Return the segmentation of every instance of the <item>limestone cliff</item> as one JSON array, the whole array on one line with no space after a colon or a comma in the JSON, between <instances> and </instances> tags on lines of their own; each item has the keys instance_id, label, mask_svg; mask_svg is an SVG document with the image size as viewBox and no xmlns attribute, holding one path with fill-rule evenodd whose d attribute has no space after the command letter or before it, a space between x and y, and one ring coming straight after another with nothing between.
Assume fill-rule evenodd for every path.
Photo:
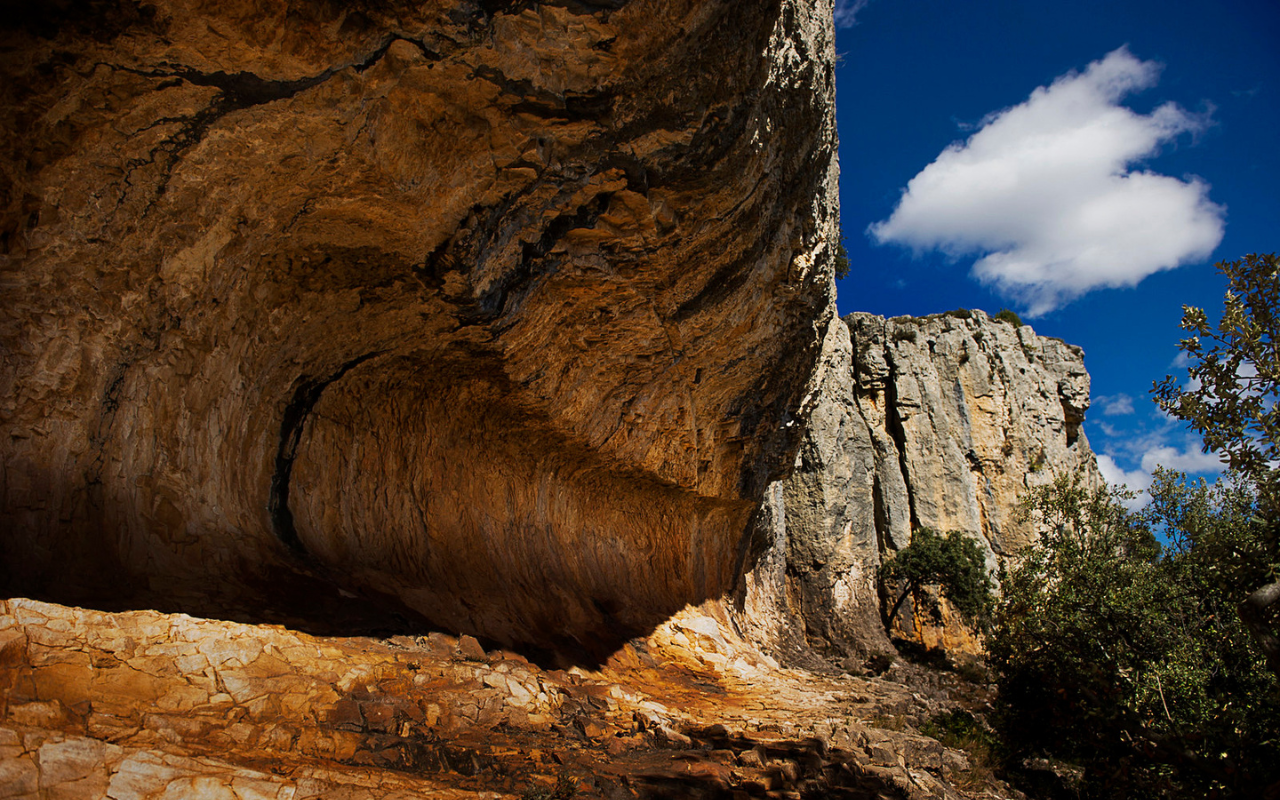
<instances>
[{"instance_id":1,"label":"limestone cliff","mask_svg":"<svg viewBox=\"0 0 1280 800\"><path fill-rule=\"evenodd\" d=\"M5 594L329 624L376 600L362 619L415 619L504 642L604 653L686 604L724 593L741 569L745 530L768 483L786 470L794 454L794 418L831 311L835 171L831 3L794 0L355 2L132 0L123 3L34 3L7 22L0 51L0 271L0 549Z\"/></svg>"},{"instance_id":2,"label":"limestone cliff","mask_svg":"<svg viewBox=\"0 0 1280 800\"><path fill-rule=\"evenodd\" d=\"M973 310L923 318L885 318L859 313L832 322L825 338L806 432L792 475L774 488L767 511L772 552L760 567L773 578L756 587L756 594L777 599L785 617L804 629L808 644L831 656L864 655L887 649L876 573L883 559L910 543L911 531L922 526L967 532L980 543L993 570L999 557L1010 555L1036 535L1031 522L1017 515L1018 500L1031 488L1048 483L1059 472L1077 473L1096 486L1102 481L1081 425L1089 402L1089 379L1080 349ZM900 632L930 645L970 648L974 645L960 624L936 625L907 606Z\"/></svg>"},{"instance_id":3,"label":"limestone cliff","mask_svg":"<svg viewBox=\"0 0 1280 800\"><path fill-rule=\"evenodd\" d=\"M1027 536L1006 513L1029 469L1089 460L1079 427L1088 384L1072 349L984 320L836 320L831 275L836 196L832 9L829 0L356 0L342 3L293 0L53 0L12 10L0 35L0 592L0 689L0 796L502 797L576 775L587 797L1003 797L1003 788L942 744L904 728L967 700L950 676L913 676L929 697L892 680L793 670L760 647L779 644L798 660L882 648L874 570L918 523L973 531L997 554Z\"/></svg>"}]
</instances>

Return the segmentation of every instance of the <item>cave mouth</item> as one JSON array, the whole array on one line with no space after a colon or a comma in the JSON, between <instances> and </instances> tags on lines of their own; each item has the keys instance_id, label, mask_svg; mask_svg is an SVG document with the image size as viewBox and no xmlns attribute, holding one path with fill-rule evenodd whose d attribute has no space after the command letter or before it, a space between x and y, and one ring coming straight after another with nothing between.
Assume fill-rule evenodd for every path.
<instances>
[{"instance_id":1,"label":"cave mouth","mask_svg":"<svg viewBox=\"0 0 1280 800\"><path fill-rule=\"evenodd\" d=\"M726 595L740 578L754 508L796 452L796 417L821 345L813 333L833 310L827 250L836 233L830 10L820 4L691 2L658 16L634 3L431 3L263 4L257 11L159 1L145 15L95 20L111 4L81 3L66 27L27 14L0 69L15 93L0 122L11 133L0 188L0 244L9 263L0 332L0 587L10 594L114 610L145 608L291 626L315 634L465 632L492 643L596 658L687 605Z\"/></svg>"},{"instance_id":2,"label":"cave mouth","mask_svg":"<svg viewBox=\"0 0 1280 800\"><path fill-rule=\"evenodd\" d=\"M709 496L611 459L601 449L556 427L490 357L446 353L372 359L345 372L318 397L300 432L291 473L289 497L298 551L320 573L354 594L392 597L444 630L469 632L506 647L531 647L578 658L604 658L627 640L647 632L683 607L726 594L737 581L737 555L755 506L750 501Z\"/></svg>"},{"instance_id":3,"label":"cave mouth","mask_svg":"<svg viewBox=\"0 0 1280 800\"><path fill-rule=\"evenodd\" d=\"M627 641L646 635L680 609L730 593L740 573L739 554L756 506L746 500L715 498L609 459L600 449L564 433L505 375L500 360L471 348L445 347L403 355L375 352L293 381L273 393L289 399L283 413L237 405L248 431L278 425L278 437L262 436L255 459L231 450L220 469L256 475L257 492L214 499L242 507L225 516L259 520L258 533L214 527L194 533L189 521L172 527L164 520L106 504L96 520L104 530L128 517L131 532L111 551L81 525L63 537L99 542L97 555L41 576L13 573L9 593L111 611L149 609L257 624L278 624L319 636L418 636L434 631L475 634L486 646L511 649L544 666L598 666ZM143 560L129 564L130 545L145 549ZM183 548L203 538L203 548ZM183 389L168 387L168 400Z\"/></svg>"}]
</instances>

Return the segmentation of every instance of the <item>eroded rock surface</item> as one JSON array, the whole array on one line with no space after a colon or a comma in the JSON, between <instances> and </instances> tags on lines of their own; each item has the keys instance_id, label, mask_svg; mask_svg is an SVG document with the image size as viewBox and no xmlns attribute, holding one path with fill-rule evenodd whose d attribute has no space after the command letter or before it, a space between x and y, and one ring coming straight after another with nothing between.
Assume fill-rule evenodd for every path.
<instances>
[{"instance_id":1,"label":"eroded rock surface","mask_svg":"<svg viewBox=\"0 0 1280 800\"><path fill-rule=\"evenodd\" d=\"M1089 403L1089 381L1080 348L989 317L976 310L924 318L885 318L859 313L832 322L824 341L807 428L793 474L767 495L770 548L753 589L762 608L777 600L773 616L803 627L807 642L829 656L866 656L890 650L880 611L895 598L880 598L876 572L883 560L910 543L911 531L924 525L940 532L963 531L981 544L993 571L1000 556L1011 556L1035 536L1034 522L1017 514L1019 501L1030 489L1050 483L1056 474L1068 472L1097 487L1102 480L1081 425ZM978 644L943 604L944 625L908 604L898 620L900 633L925 645L973 651Z\"/></svg>"},{"instance_id":2,"label":"eroded rock surface","mask_svg":"<svg viewBox=\"0 0 1280 800\"><path fill-rule=\"evenodd\" d=\"M834 240L833 44L830 3L794 0L557 2L158 2L31 5L9 22L0 51L0 271L0 543L6 593L250 618L425 622L498 640L601 655L687 604L724 593L742 568L745 530L767 485L790 465L797 409L831 309L830 246Z\"/></svg>"},{"instance_id":3,"label":"eroded rock surface","mask_svg":"<svg viewBox=\"0 0 1280 800\"><path fill-rule=\"evenodd\" d=\"M1087 402L1087 377L1050 366L1073 363L1070 349L973 321L833 320L830 265L836 231L831 6L826 0L332 3L163 0L151 2L28 4L0 35L0 590L0 701L0 797L494 797L575 777L584 796L938 798L1005 795L964 757L917 732L931 713L963 703L944 686L924 697L897 665L883 679L845 676L813 655L869 654L888 646L877 619L875 568L920 523L979 534L995 554L1026 537L1005 513L1028 464L1055 466L1088 451L1074 432ZM514 651L524 652L601 669L544 670ZM308 632L409 632L396 638L312 636Z\"/></svg>"},{"instance_id":4,"label":"eroded rock surface","mask_svg":"<svg viewBox=\"0 0 1280 800\"><path fill-rule=\"evenodd\" d=\"M0 798L307 798L510 797L566 779L577 782L576 798L606 798L829 797L853 800L940 800L1011 796L1005 787L982 776L965 755L916 732L938 710L964 706L966 698L944 679L926 696L891 680L825 676L781 667L739 637L715 605L681 612L644 639L631 641L599 670L544 671L511 652L484 649L450 636L322 639L277 627L254 626L145 611L111 614L25 600L0 601Z\"/></svg>"},{"instance_id":5,"label":"eroded rock surface","mask_svg":"<svg viewBox=\"0 0 1280 800\"><path fill-rule=\"evenodd\" d=\"M942 531L959 530L980 534L990 554L1007 555L1029 542L1035 531L1032 522L1016 515L1017 500L1030 488L1046 485L1060 472L1080 474L1090 483L1101 483L1096 462L1081 427L1089 402L1090 383L1080 348L1054 338L1037 336L1032 328L991 320L979 309L957 315L884 319L858 313L847 318L857 355L856 377L862 408L873 426L886 428L897 443L906 497L890 495L885 504L906 508L912 523ZM900 512L885 529L894 548L906 546Z\"/></svg>"}]
</instances>

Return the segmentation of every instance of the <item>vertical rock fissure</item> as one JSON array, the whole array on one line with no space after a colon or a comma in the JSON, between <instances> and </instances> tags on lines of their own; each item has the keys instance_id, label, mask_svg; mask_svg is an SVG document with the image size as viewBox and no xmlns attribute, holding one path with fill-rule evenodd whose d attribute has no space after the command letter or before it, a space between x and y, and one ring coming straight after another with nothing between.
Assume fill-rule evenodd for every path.
<instances>
[{"instance_id":1,"label":"vertical rock fissure","mask_svg":"<svg viewBox=\"0 0 1280 800\"><path fill-rule=\"evenodd\" d=\"M304 379L298 384L293 397L283 413L277 453L269 493L268 507L275 535L290 551L299 556L306 556L306 549L297 533L293 515L289 505L289 496L292 470L307 418L327 388L351 370L382 353L373 351L348 361L328 376L320 379Z\"/></svg>"},{"instance_id":2,"label":"vertical rock fissure","mask_svg":"<svg viewBox=\"0 0 1280 800\"><path fill-rule=\"evenodd\" d=\"M873 521L875 531L877 551L882 557L885 552L891 539L886 498L878 470L872 476L872 487ZM879 441L871 434L872 426L862 405L860 344L851 328L852 342L854 350L851 373L854 396L852 405L867 432L867 438L873 442L877 452L877 459L887 454L882 453ZM900 464L902 464L902 444L895 439L895 446ZM886 385L886 405L888 396L888 390ZM873 345L868 343L867 350Z\"/></svg>"},{"instance_id":3,"label":"vertical rock fissure","mask_svg":"<svg viewBox=\"0 0 1280 800\"><path fill-rule=\"evenodd\" d=\"M885 384L885 421L886 431L894 443L897 454L899 466L906 487L911 531L920 527L907 457L907 448L905 427L898 411L898 399L897 384L898 370L893 354L892 348L886 347L884 351L888 374Z\"/></svg>"},{"instance_id":4,"label":"vertical rock fissure","mask_svg":"<svg viewBox=\"0 0 1280 800\"><path fill-rule=\"evenodd\" d=\"M1063 409L1064 419L1065 445L1069 448L1074 446L1079 437L1080 428L1082 421L1076 409L1072 408L1067 399L1060 396L1060 403Z\"/></svg>"},{"instance_id":5,"label":"vertical rock fissure","mask_svg":"<svg viewBox=\"0 0 1280 800\"><path fill-rule=\"evenodd\" d=\"M87 472L86 481L91 490L91 501L94 496L93 488L101 485L101 473L106 457L105 445L119 406L121 392L129 369L132 365L132 361L124 361L113 368L109 382L103 394L100 404L101 412L95 433L90 444L97 452Z\"/></svg>"}]
</instances>

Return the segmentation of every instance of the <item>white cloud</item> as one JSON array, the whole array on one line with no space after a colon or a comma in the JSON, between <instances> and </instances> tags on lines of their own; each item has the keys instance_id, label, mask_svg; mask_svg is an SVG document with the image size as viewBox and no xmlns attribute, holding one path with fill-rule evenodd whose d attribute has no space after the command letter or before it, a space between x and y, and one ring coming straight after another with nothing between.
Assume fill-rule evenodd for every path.
<instances>
[{"instance_id":1,"label":"white cloud","mask_svg":"<svg viewBox=\"0 0 1280 800\"><path fill-rule=\"evenodd\" d=\"M1154 472L1156 466L1163 466L1169 469L1194 474L1217 473L1223 470L1223 464L1217 455L1204 452L1198 448L1190 445L1181 450L1168 446L1153 448L1144 453L1141 460L1142 469L1148 472Z\"/></svg>"},{"instance_id":2,"label":"white cloud","mask_svg":"<svg viewBox=\"0 0 1280 800\"><path fill-rule=\"evenodd\" d=\"M1194 115L1169 102L1144 116L1118 104L1126 95L1155 85L1160 66L1138 60L1122 46L1080 73L1071 72L1034 91L1024 103L989 115L967 141L953 143L909 182L892 216L867 228L876 242L901 244L918 252L936 249L952 257L978 255L972 274L1023 304L1028 316L1039 316L1095 288L1133 286L1150 274L1209 257L1222 238L1224 209L1208 200L1208 185L1195 176L1183 180L1131 168L1183 133L1202 131L1209 123L1206 115Z\"/></svg>"},{"instance_id":3,"label":"white cloud","mask_svg":"<svg viewBox=\"0 0 1280 800\"><path fill-rule=\"evenodd\" d=\"M1091 420L1091 427L1097 427L1106 436L1110 438L1114 438L1120 435L1119 429L1105 422Z\"/></svg>"},{"instance_id":4,"label":"white cloud","mask_svg":"<svg viewBox=\"0 0 1280 800\"><path fill-rule=\"evenodd\" d=\"M1110 486L1125 486L1139 494L1124 504L1131 509L1141 508L1150 500L1146 492L1152 482L1152 476L1157 466L1190 474L1217 474L1223 470L1223 465L1216 455L1203 452L1192 439L1188 439L1182 450L1168 445L1151 445L1142 453L1138 469L1128 471L1122 468L1111 454L1097 455L1098 468Z\"/></svg>"},{"instance_id":5,"label":"white cloud","mask_svg":"<svg viewBox=\"0 0 1280 800\"><path fill-rule=\"evenodd\" d=\"M834 8L834 18L836 26L840 28L849 28L857 24L856 16L869 4L870 0L836 0Z\"/></svg>"},{"instance_id":6,"label":"white cloud","mask_svg":"<svg viewBox=\"0 0 1280 800\"><path fill-rule=\"evenodd\" d=\"M1151 474L1144 470L1124 471L1110 455L1098 455L1097 460L1099 469L1108 485L1115 487L1123 486L1139 494L1135 498L1125 501L1126 507L1135 510L1144 506L1149 499L1145 493L1152 480Z\"/></svg>"},{"instance_id":7,"label":"white cloud","mask_svg":"<svg viewBox=\"0 0 1280 800\"><path fill-rule=\"evenodd\" d=\"M1121 394L1097 397L1093 402L1100 407L1101 413L1105 416L1113 416L1133 414L1134 410L1133 399L1129 395L1122 393Z\"/></svg>"}]
</instances>

